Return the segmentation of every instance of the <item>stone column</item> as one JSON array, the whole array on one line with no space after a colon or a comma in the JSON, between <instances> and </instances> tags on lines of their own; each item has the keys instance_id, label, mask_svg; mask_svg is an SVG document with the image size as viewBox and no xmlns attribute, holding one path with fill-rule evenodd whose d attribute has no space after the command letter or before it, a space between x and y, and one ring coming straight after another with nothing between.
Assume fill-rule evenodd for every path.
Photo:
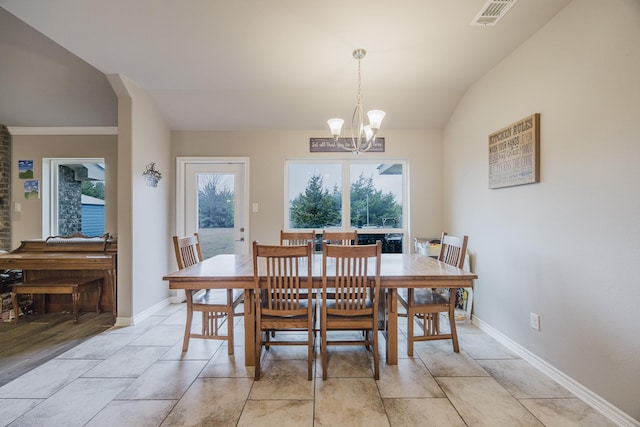
<instances>
[{"instance_id":1,"label":"stone column","mask_svg":"<svg viewBox=\"0 0 640 427\"><path fill-rule=\"evenodd\" d=\"M11 251L11 229L10 206L11 163L11 136L6 125L0 125L0 250Z\"/></svg>"}]
</instances>

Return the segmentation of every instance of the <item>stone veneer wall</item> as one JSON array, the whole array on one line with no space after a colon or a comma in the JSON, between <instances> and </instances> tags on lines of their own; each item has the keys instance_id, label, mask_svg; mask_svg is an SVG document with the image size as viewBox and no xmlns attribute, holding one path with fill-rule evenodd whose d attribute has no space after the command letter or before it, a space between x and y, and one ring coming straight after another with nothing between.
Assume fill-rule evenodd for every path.
<instances>
[{"instance_id":1,"label":"stone veneer wall","mask_svg":"<svg viewBox=\"0 0 640 427\"><path fill-rule=\"evenodd\" d=\"M11 251L11 229L10 206L11 162L11 135L5 125L0 125L0 250Z\"/></svg>"},{"instance_id":2,"label":"stone veneer wall","mask_svg":"<svg viewBox=\"0 0 640 427\"><path fill-rule=\"evenodd\" d=\"M69 235L81 231L82 227L81 185L81 181L76 181L74 170L65 166L59 166L58 187L58 231L59 235Z\"/></svg>"}]
</instances>

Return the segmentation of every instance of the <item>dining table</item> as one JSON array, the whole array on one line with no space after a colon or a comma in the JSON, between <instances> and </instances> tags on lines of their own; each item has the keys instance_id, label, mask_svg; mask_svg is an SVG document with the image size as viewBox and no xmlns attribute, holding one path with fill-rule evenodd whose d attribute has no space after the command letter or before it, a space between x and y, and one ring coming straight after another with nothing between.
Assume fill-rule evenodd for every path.
<instances>
[{"instance_id":1,"label":"dining table","mask_svg":"<svg viewBox=\"0 0 640 427\"><path fill-rule=\"evenodd\" d=\"M397 288L472 288L477 275L427 256L411 253L383 253L381 257L381 301L380 305L382 330L386 343L386 362L390 365L398 365L398 307ZM168 274L162 279L169 282L169 288L173 290L230 289L244 289L245 365L254 366L255 327L254 284L253 257L247 254L222 254L211 257L189 267ZM312 261L313 288L322 289L322 253L314 253ZM375 264L369 263L372 273Z\"/></svg>"}]
</instances>

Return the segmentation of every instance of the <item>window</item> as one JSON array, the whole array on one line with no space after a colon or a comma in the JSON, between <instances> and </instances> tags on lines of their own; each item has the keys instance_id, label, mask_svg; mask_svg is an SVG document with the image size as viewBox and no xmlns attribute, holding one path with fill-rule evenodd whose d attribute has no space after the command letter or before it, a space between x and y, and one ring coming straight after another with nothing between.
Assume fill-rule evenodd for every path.
<instances>
[{"instance_id":1,"label":"window","mask_svg":"<svg viewBox=\"0 0 640 427\"><path fill-rule=\"evenodd\" d=\"M407 199L406 194L406 161L359 161L341 160L331 161L291 160L286 162L286 187L285 229L303 229L319 231L323 229L358 229L360 238L365 242L378 240L383 236L383 246L387 246L387 251L392 251L390 245L400 246L395 251L402 251L402 236L406 234Z\"/></svg>"},{"instance_id":2,"label":"window","mask_svg":"<svg viewBox=\"0 0 640 427\"><path fill-rule=\"evenodd\" d=\"M75 233L82 233L93 237L105 233L105 185L104 178L105 174L104 159L44 159L43 161L43 184L42 188L43 210L43 238L53 235L69 235Z\"/></svg>"}]
</instances>

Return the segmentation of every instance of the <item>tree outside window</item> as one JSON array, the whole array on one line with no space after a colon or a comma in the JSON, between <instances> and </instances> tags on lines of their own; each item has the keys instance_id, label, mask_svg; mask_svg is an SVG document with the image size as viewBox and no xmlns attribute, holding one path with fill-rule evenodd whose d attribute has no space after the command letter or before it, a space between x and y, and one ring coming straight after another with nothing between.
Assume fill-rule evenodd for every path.
<instances>
[{"instance_id":1,"label":"tree outside window","mask_svg":"<svg viewBox=\"0 0 640 427\"><path fill-rule=\"evenodd\" d=\"M288 228L295 229L352 228L365 229L376 229L380 232L403 231L403 212L404 164L400 163L360 162L343 161L330 163L289 161L287 170L288 188ZM346 189L342 182L350 183Z\"/></svg>"}]
</instances>

